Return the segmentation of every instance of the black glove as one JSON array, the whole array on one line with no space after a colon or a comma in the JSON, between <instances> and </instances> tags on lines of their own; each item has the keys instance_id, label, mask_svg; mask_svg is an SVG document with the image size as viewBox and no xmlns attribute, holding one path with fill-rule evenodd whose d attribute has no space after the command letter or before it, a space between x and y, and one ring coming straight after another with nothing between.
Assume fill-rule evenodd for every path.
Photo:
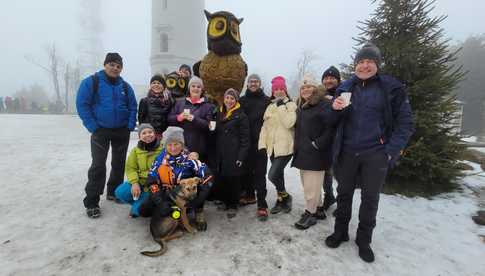
<instances>
[{"instance_id":1,"label":"black glove","mask_svg":"<svg viewBox=\"0 0 485 276\"><path fill-rule=\"evenodd\" d=\"M284 105L285 104L283 99L279 99L278 101L277 99L276 105L279 106Z\"/></svg>"}]
</instances>

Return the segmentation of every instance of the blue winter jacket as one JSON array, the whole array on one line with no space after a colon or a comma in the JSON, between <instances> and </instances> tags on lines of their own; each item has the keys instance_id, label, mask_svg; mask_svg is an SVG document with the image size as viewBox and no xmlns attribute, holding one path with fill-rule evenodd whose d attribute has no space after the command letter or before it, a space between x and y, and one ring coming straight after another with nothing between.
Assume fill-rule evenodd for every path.
<instances>
[{"instance_id":1,"label":"blue winter jacket","mask_svg":"<svg viewBox=\"0 0 485 276\"><path fill-rule=\"evenodd\" d=\"M349 151L344 144L344 137L347 145L351 144L353 148L350 151L362 152L369 150L378 149L379 145L384 149L386 153L392 157L391 162L391 166L394 164L407 144L410 137L414 132L414 126L411 108L408 97L403 84L391 76L379 74L364 82L354 75L339 86L336 92L336 98L343 92L366 92L371 95L357 99L354 93L351 98L352 104L342 111L335 111L341 117L337 129L336 137L334 141L334 161L336 161L342 150ZM351 138L348 136L357 136Z\"/></svg>"},{"instance_id":2,"label":"blue winter jacket","mask_svg":"<svg viewBox=\"0 0 485 276\"><path fill-rule=\"evenodd\" d=\"M78 92L76 102L77 111L84 125L89 132L93 133L99 128L117 128L126 127L131 130L135 129L137 110L137 104L133 89L128 83L126 86L128 91L124 91L125 89L124 80L120 77L116 80L115 84L111 84L108 80L104 70L96 73L99 79L99 83L97 92L94 91L93 84L93 76L89 76L81 82Z\"/></svg>"}]
</instances>

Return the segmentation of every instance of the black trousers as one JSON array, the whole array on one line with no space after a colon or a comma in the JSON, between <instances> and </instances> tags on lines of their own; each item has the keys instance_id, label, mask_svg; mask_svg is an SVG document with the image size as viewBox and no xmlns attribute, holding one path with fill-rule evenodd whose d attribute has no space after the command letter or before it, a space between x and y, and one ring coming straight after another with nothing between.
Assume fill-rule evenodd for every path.
<instances>
[{"instance_id":1,"label":"black trousers","mask_svg":"<svg viewBox=\"0 0 485 276\"><path fill-rule=\"evenodd\" d=\"M331 169L329 169L325 171L323 186L324 192L325 193L324 198L334 198L333 189L333 174Z\"/></svg>"},{"instance_id":2,"label":"black trousers","mask_svg":"<svg viewBox=\"0 0 485 276\"><path fill-rule=\"evenodd\" d=\"M239 202L241 191L241 178L238 176L218 176L216 180L216 184L217 198L224 202L225 206L229 208L237 208Z\"/></svg>"},{"instance_id":3,"label":"black trousers","mask_svg":"<svg viewBox=\"0 0 485 276\"><path fill-rule=\"evenodd\" d=\"M126 156L130 137L130 132L128 128L117 128L115 129L101 128L91 135L91 150L92 162L88 172L88 181L85 188L86 196L83 201L86 208L91 208L99 206L100 197L103 193L106 180L106 161L110 145L112 150L111 169L110 175L107 184L107 195L114 195L115 190L123 181Z\"/></svg>"},{"instance_id":4,"label":"black trousers","mask_svg":"<svg viewBox=\"0 0 485 276\"><path fill-rule=\"evenodd\" d=\"M245 162L245 174L242 178L242 182L244 194L249 197L254 197L256 191L257 204L258 208L268 208L266 200L267 191L266 186L266 177L268 157L265 150L258 151L256 147L252 146L249 153L248 157Z\"/></svg>"},{"instance_id":5,"label":"black trousers","mask_svg":"<svg viewBox=\"0 0 485 276\"><path fill-rule=\"evenodd\" d=\"M285 186L284 174L284 170L287 165L291 159L292 155L274 157L272 154L270 158L271 162L271 166L268 173L268 179L275 185L277 192L284 192L286 191Z\"/></svg>"},{"instance_id":6,"label":"black trousers","mask_svg":"<svg viewBox=\"0 0 485 276\"><path fill-rule=\"evenodd\" d=\"M359 223L356 238L357 244L370 244L372 240L372 234L376 224L376 216L378 207L380 192L384 184L388 169L388 158L384 151L376 151L363 154L354 154L342 153L334 169L335 175L338 182L337 193L337 209L335 213L335 233L347 233L352 211L352 207L353 195L356 188L357 181L361 187L361 202L359 210Z\"/></svg>"}]
</instances>

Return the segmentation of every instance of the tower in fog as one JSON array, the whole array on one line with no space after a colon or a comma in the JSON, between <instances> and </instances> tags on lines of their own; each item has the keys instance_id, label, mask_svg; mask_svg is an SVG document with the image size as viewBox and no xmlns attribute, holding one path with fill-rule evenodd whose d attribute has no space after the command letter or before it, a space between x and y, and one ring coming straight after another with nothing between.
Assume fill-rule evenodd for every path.
<instances>
[{"instance_id":1,"label":"tower in fog","mask_svg":"<svg viewBox=\"0 0 485 276\"><path fill-rule=\"evenodd\" d=\"M152 74L159 73L168 73L177 69L182 64L188 64L191 66L197 61L201 59L206 52L206 24L204 12L205 4L205 0L152 0L152 21L151 54L150 62Z\"/></svg>"}]
</instances>

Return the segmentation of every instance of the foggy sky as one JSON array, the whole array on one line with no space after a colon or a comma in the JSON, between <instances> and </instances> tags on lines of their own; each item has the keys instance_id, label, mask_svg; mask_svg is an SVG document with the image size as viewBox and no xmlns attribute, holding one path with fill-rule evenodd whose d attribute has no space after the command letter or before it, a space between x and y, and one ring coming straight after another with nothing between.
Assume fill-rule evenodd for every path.
<instances>
[{"instance_id":1,"label":"foggy sky","mask_svg":"<svg viewBox=\"0 0 485 276\"><path fill-rule=\"evenodd\" d=\"M248 65L250 73L257 72L263 76L263 82L268 83L271 77L280 74L288 78L292 77L296 69L296 63L303 50L312 50L319 56L313 66L319 77L326 66L349 62L355 43L351 38L358 35L358 21L367 19L376 7L366 0L348 0L344 1L324 0L258 0L206 0L206 8L210 11L227 10L244 19L241 28L243 47L242 55ZM78 26L79 4L78 0L47 0L43 1L21 0L0 0L0 36L3 40L0 44L0 96L13 95L15 91L35 83L41 84L52 94L53 89L47 74L25 60L24 55L30 55L43 64L47 61L43 48L50 43L55 42L62 55L72 62L76 60L80 30ZM132 1L128 0L103 0L103 17L105 25L103 45L106 51L117 51L124 57L124 69L121 75L129 82L135 84L147 84L150 78L150 68L149 64L151 24L151 0ZM485 20L480 16L485 7L485 1L469 0L437 0L434 15L448 14L448 18L442 25L447 36L455 42L464 40L470 35L485 33Z\"/></svg>"}]
</instances>

